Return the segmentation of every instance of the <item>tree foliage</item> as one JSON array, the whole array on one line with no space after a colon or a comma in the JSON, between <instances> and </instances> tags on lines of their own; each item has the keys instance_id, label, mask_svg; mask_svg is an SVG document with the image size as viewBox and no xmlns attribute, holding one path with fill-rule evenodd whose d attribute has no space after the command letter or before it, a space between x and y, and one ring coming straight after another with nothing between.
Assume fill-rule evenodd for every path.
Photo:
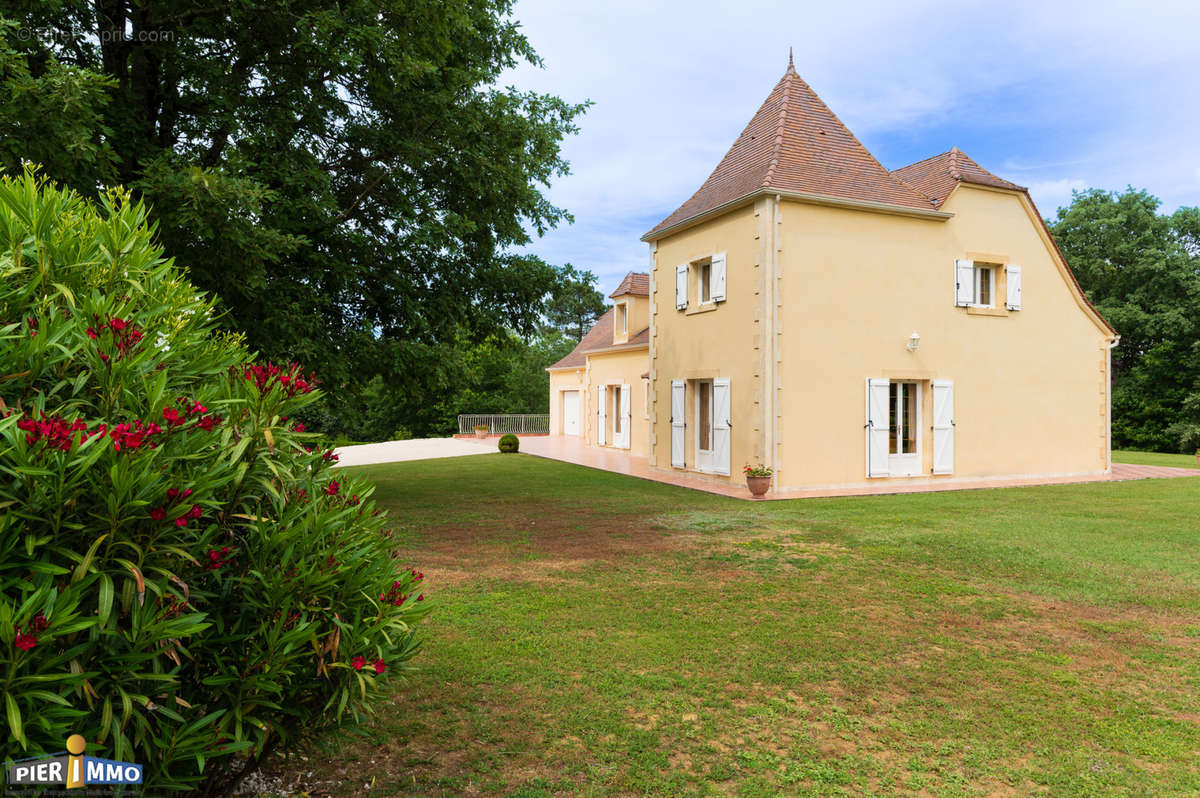
<instances>
[{"instance_id":1,"label":"tree foliage","mask_svg":"<svg viewBox=\"0 0 1200 798\"><path fill-rule=\"evenodd\" d=\"M581 339L607 309L606 298L596 287L596 275L590 271L580 271L568 263L563 267L561 279L552 290L546 306L546 319L547 325L576 340Z\"/></svg>"},{"instance_id":2,"label":"tree foliage","mask_svg":"<svg viewBox=\"0 0 1200 798\"><path fill-rule=\"evenodd\" d=\"M1089 299L1117 330L1122 339L1113 353L1113 446L1167 451L1200 445L1200 435L1188 433L1188 426L1200 421L1200 397L1188 399L1200 392L1200 208L1183 207L1171 214L1159 213L1160 201L1145 191L1129 189L1120 194L1096 189L1074 193L1071 205L1060 209L1050 228Z\"/></svg>"},{"instance_id":3,"label":"tree foliage","mask_svg":"<svg viewBox=\"0 0 1200 798\"><path fill-rule=\"evenodd\" d=\"M0 3L4 105L0 107L1 165L12 173L24 158L42 163L46 174L91 196L102 185L122 183L149 202L163 245L186 264L197 286L218 296L222 323L245 334L249 345L267 357L312 362L340 396L351 395L375 374L399 393L421 393L428 359L447 341L495 335L506 329L529 335L539 323L543 300L562 280L558 268L512 250L570 216L545 198L541 189L568 169L558 149L584 107L554 97L495 85L502 72L520 62L540 63L511 14L511 0L349 0L277 0L202 4L183 0L35 0Z\"/></svg>"}]
</instances>

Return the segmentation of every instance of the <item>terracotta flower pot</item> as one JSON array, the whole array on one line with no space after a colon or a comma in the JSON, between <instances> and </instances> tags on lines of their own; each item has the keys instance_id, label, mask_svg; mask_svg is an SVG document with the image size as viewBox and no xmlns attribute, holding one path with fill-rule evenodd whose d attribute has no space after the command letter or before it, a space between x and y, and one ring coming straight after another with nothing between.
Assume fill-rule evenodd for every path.
<instances>
[{"instance_id":1,"label":"terracotta flower pot","mask_svg":"<svg viewBox=\"0 0 1200 798\"><path fill-rule=\"evenodd\" d=\"M747 485L754 498L762 498L769 489L771 484L771 476L746 476Z\"/></svg>"},{"instance_id":2,"label":"terracotta flower pot","mask_svg":"<svg viewBox=\"0 0 1200 798\"><path fill-rule=\"evenodd\" d=\"M476 439L485 439L487 436L487 430L483 430L476 429L474 432Z\"/></svg>"}]
</instances>

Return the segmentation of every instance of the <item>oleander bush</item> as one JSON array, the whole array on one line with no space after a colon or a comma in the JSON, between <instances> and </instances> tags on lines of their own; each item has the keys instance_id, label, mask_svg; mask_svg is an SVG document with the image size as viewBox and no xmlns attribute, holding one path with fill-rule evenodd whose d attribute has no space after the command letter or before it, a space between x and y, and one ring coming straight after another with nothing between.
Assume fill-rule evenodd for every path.
<instances>
[{"instance_id":1,"label":"oleander bush","mask_svg":"<svg viewBox=\"0 0 1200 798\"><path fill-rule=\"evenodd\" d=\"M514 453L519 451L519 439L516 435L509 433L500 437L498 444L499 451L503 453Z\"/></svg>"},{"instance_id":2,"label":"oleander bush","mask_svg":"<svg viewBox=\"0 0 1200 798\"><path fill-rule=\"evenodd\" d=\"M143 764L148 794L222 792L269 753L336 724L358 720L418 648L413 626L426 612L420 573L392 557L384 515L374 505L371 485L330 468L336 456L290 418L321 395L315 380L297 365L255 364L238 337L216 331L211 305L154 242L145 207L115 189L93 203L27 173L0 181L0 659L7 726L5 760L61 751L68 734L84 734L91 755Z\"/></svg>"}]
</instances>

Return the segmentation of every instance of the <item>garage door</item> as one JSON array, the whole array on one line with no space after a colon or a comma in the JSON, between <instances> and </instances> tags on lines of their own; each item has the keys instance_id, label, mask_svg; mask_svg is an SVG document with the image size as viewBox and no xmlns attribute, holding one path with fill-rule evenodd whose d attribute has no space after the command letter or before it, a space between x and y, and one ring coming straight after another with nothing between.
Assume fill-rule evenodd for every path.
<instances>
[{"instance_id":1,"label":"garage door","mask_svg":"<svg viewBox=\"0 0 1200 798\"><path fill-rule=\"evenodd\" d=\"M562 434L576 436L580 435L580 419L579 390L562 391L563 425Z\"/></svg>"}]
</instances>

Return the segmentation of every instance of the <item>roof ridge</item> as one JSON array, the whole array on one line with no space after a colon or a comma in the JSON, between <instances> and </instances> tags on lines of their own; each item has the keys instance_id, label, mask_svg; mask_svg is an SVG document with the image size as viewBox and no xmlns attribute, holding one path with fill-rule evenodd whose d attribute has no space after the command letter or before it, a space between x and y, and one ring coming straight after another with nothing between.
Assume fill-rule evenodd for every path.
<instances>
[{"instance_id":1,"label":"roof ridge","mask_svg":"<svg viewBox=\"0 0 1200 798\"><path fill-rule=\"evenodd\" d=\"M948 153L948 172L950 176L958 180L962 180L962 174L958 164L958 156L961 152L955 145L951 149Z\"/></svg>"},{"instance_id":2,"label":"roof ridge","mask_svg":"<svg viewBox=\"0 0 1200 798\"><path fill-rule=\"evenodd\" d=\"M783 78L784 85L776 129L776 135L766 173L762 183L765 188L770 186L777 166L782 148L783 139L786 132L786 122L789 105L791 82L792 76L797 76L792 65L791 53L789 49L789 66Z\"/></svg>"},{"instance_id":3,"label":"roof ridge","mask_svg":"<svg viewBox=\"0 0 1200 798\"><path fill-rule=\"evenodd\" d=\"M888 170L894 173L940 158L946 157L950 154L949 150L925 158L915 162L907 164L894 170Z\"/></svg>"},{"instance_id":4,"label":"roof ridge","mask_svg":"<svg viewBox=\"0 0 1200 798\"><path fill-rule=\"evenodd\" d=\"M858 138L820 96L798 73L794 73L797 79L813 96L816 100L851 139L884 174L895 180L923 200L928 201L928 197L921 192L917 192L895 177L891 173Z\"/></svg>"}]
</instances>

